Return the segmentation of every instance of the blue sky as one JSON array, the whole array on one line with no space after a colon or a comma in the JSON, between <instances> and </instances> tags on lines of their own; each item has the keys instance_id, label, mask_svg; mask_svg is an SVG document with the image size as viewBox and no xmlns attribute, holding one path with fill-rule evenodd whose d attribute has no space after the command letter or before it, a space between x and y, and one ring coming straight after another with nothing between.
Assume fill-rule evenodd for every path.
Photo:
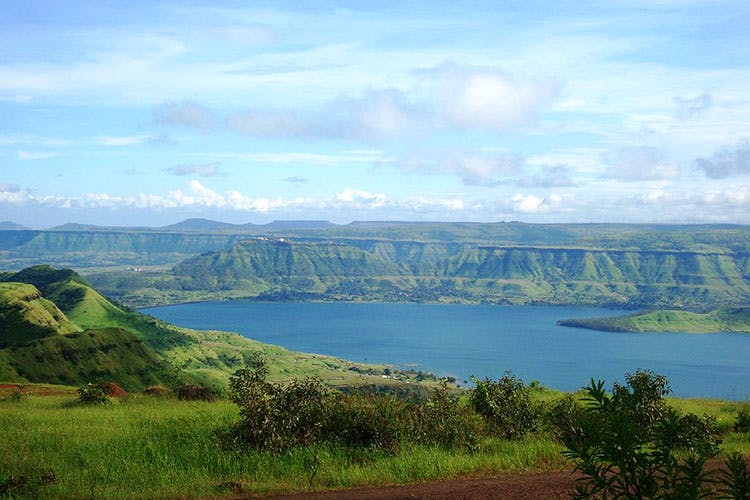
<instances>
[{"instance_id":1,"label":"blue sky","mask_svg":"<svg viewBox=\"0 0 750 500\"><path fill-rule=\"evenodd\" d=\"M36 228L72 221L97 224L163 225L191 217L261 223L276 219L379 220L423 220L563 222L750 222L750 6L744 1L638 1L570 2L512 1L312 2L300 8L299 2L66 2L32 1L0 4L0 218Z\"/></svg>"}]
</instances>

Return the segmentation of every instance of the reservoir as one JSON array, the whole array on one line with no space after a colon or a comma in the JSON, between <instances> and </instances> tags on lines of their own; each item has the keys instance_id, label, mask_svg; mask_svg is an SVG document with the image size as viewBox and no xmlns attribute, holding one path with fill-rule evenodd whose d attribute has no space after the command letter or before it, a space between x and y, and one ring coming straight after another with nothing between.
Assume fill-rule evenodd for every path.
<instances>
[{"instance_id":1,"label":"reservoir","mask_svg":"<svg viewBox=\"0 0 750 500\"><path fill-rule=\"evenodd\" d=\"M669 378L673 395L681 397L705 397L738 400L750 400L750 334L723 333L709 334L601 332L557 326L560 319L622 315L623 311L601 308L573 306L529 306L453 305L388 303L369 304L349 303L271 303L240 301L194 303L143 309L144 313L184 327L235 332L258 341L279 345L292 350L330 355L360 362L382 363L456 378L461 385L471 376L497 378L509 370L527 382L535 380L548 387L569 391L588 385L590 378L605 380L608 390L614 381L623 382L625 373L647 368Z\"/></svg>"}]
</instances>

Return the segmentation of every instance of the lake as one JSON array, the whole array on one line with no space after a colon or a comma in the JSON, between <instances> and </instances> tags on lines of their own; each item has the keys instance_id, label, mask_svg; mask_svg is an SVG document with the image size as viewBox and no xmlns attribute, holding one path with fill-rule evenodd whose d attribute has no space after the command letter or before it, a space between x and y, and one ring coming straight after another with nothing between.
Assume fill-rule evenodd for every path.
<instances>
[{"instance_id":1,"label":"lake","mask_svg":"<svg viewBox=\"0 0 750 500\"><path fill-rule=\"evenodd\" d=\"M737 400L750 400L750 335L729 333L713 334L673 334L600 332L557 326L558 319L621 315L622 311L600 308L569 306L502 306L480 305L305 303L269 303L249 301L229 301L186 304L143 309L143 312L177 325L198 329L211 329L236 332L259 341L279 345L292 350L331 355L355 361L387 364L455 377L462 383L471 376L497 378L508 370L528 382L536 380L548 387L564 390L575 390L587 384L591 377L605 380L610 388L613 381L623 381L623 375L639 368L652 370L669 378L674 395L681 397L707 397Z\"/></svg>"}]
</instances>

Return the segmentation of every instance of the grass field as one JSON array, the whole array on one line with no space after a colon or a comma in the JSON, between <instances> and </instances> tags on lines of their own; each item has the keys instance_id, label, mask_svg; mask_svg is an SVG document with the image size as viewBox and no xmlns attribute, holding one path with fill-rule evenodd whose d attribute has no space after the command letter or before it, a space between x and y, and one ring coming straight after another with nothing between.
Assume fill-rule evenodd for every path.
<instances>
[{"instance_id":1,"label":"grass field","mask_svg":"<svg viewBox=\"0 0 750 500\"><path fill-rule=\"evenodd\" d=\"M480 449L473 452L424 446L411 446L392 455L383 452L324 445L278 453L248 451L240 453L221 446L217 433L239 418L236 407L224 399L213 403L188 402L137 395L102 406L87 406L77 403L75 393L68 388L33 386L31 394L18 400L8 393L0 395L0 492L32 497L120 498L167 497L223 497L241 492L257 494L391 484L452 477L481 476L514 471L565 469L570 466L561 455L562 446L546 434L535 434L519 442L485 439ZM730 432L740 405L736 403L701 400L669 400L682 410L715 415L725 432L723 450L750 454L750 435ZM545 390L544 399L554 399L558 394Z\"/></svg>"}]
</instances>

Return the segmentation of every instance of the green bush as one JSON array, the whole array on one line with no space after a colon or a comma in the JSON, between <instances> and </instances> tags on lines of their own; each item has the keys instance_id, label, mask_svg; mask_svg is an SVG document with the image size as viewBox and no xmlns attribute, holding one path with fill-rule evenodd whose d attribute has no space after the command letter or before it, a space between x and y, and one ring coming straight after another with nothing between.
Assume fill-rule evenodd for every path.
<instances>
[{"instance_id":1,"label":"green bush","mask_svg":"<svg viewBox=\"0 0 750 500\"><path fill-rule=\"evenodd\" d=\"M395 452L399 445L409 437L414 414L412 405L392 395L362 392L350 394L338 393L332 398L324 433L328 441L344 445L383 450L387 452Z\"/></svg>"},{"instance_id":2,"label":"green bush","mask_svg":"<svg viewBox=\"0 0 750 500\"><path fill-rule=\"evenodd\" d=\"M566 456L576 461L575 469L581 473L576 489L578 498L701 498L707 494L708 475L704 468L706 460L718 454L719 441L715 421L707 417L699 417L693 414L682 415L667 406L664 397L670 391L667 379L646 370L626 375L627 385L614 384L612 394L605 393L603 381L592 382L586 390L586 405L577 425L580 431L563 435Z\"/></svg>"},{"instance_id":3,"label":"green bush","mask_svg":"<svg viewBox=\"0 0 750 500\"><path fill-rule=\"evenodd\" d=\"M522 439L527 433L536 429L539 423L540 409L532 402L531 389L509 371L504 376L496 381L488 379L481 380L471 377L476 387L470 391L469 398L472 406L477 413L483 417L487 425L489 432L506 439Z\"/></svg>"},{"instance_id":4,"label":"green bush","mask_svg":"<svg viewBox=\"0 0 750 500\"><path fill-rule=\"evenodd\" d=\"M581 419L583 418L584 408L571 394L567 394L549 406L546 410L544 415L546 424L550 432L557 438L564 442L575 438L581 434Z\"/></svg>"},{"instance_id":5,"label":"green bush","mask_svg":"<svg viewBox=\"0 0 750 500\"><path fill-rule=\"evenodd\" d=\"M329 393L320 381L315 379L294 380L286 386L266 382L267 368L265 360L258 355L250 359L249 367L237 371L229 380L230 392L230 400L239 406L241 419L233 433L235 442L255 448L280 451L294 446L310 445L319 439L329 411Z\"/></svg>"},{"instance_id":6,"label":"green bush","mask_svg":"<svg viewBox=\"0 0 750 500\"><path fill-rule=\"evenodd\" d=\"M745 433L750 432L750 409L746 404L739 409L737 418L733 428L735 432Z\"/></svg>"},{"instance_id":7,"label":"green bush","mask_svg":"<svg viewBox=\"0 0 750 500\"><path fill-rule=\"evenodd\" d=\"M83 403L92 404L104 404L109 402L109 387L108 383L102 380L95 380L97 381L90 382L78 388L77 391L79 395L79 401Z\"/></svg>"},{"instance_id":8,"label":"green bush","mask_svg":"<svg viewBox=\"0 0 750 500\"><path fill-rule=\"evenodd\" d=\"M426 444L434 444L448 448L455 447L462 447L470 449L477 449L483 430L483 423L481 417L471 408L463 404L455 397L451 397L447 389L447 385L444 380L439 387L433 391L432 397L417 408L416 431L416 440Z\"/></svg>"},{"instance_id":9,"label":"green bush","mask_svg":"<svg viewBox=\"0 0 750 500\"><path fill-rule=\"evenodd\" d=\"M744 458L739 453L734 453L727 457L724 463L724 467L718 471L718 477L715 482L718 487L719 498L724 498L740 500L745 500L750 499L750 470Z\"/></svg>"},{"instance_id":10,"label":"green bush","mask_svg":"<svg viewBox=\"0 0 750 500\"><path fill-rule=\"evenodd\" d=\"M189 385L183 385L176 388L175 393L179 400L190 401L205 401L210 402L216 400L218 396L215 390L209 387L195 384L191 384Z\"/></svg>"}]
</instances>

